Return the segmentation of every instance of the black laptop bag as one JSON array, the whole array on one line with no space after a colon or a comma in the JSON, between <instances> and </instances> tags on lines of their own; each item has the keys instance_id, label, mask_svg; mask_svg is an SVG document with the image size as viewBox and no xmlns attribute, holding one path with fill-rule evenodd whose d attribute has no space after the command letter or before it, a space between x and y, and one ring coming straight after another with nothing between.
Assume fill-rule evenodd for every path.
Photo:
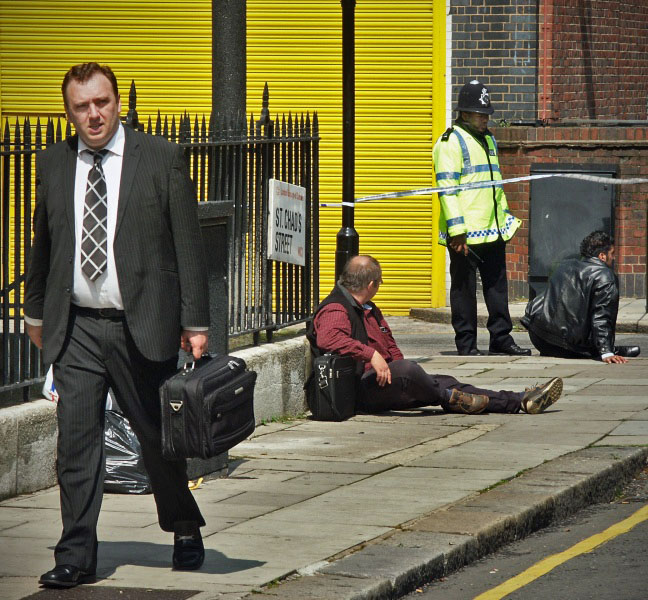
<instances>
[{"instance_id":1,"label":"black laptop bag","mask_svg":"<svg viewBox=\"0 0 648 600\"><path fill-rule=\"evenodd\" d=\"M253 402L256 372L246 370L245 361L237 357L225 355L206 355L194 363L190 363L163 383L160 388L162 432L162 454L165 459L190 458L210 458L228 450L249 436L255 429Z\"/></svg>"},{"instance_id":2,"label":"black laptop bag","mask_svg":"<svg viewBox=\"0 0 648 600\"><path fill-rule=\"evenodd\" d=\"M352 357L335 354L327 353L313 358L313 371L306 385L307 397L307 402L314 420L331 421L342 421L352 417L355 413L356 396L357 392L356 362Z\"/></svg>"}]
</instances>

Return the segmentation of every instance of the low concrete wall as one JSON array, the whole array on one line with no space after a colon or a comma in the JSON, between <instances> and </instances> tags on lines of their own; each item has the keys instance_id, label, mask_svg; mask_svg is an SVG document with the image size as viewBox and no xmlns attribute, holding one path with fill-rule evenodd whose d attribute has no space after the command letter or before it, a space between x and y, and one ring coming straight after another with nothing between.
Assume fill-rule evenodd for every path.
<instances>
[{"instance_id":1,"label":"low concrete wall","mask_svg":"<svg viewBox=\"0 0 648 600\"><path fill-rule=\"evenodd\" d=\"M303 386L305 379L306 365L310 363L310 351L308 343L304 336L292 339L233 352L231 353L245 360L249 369L257 371L258 375L255 390L255 416L257 424L264 420L303 413L306 408Z\"/></svg>"},{"instance_id":2,"label":"low concrete wall","mask_svg":"<svg viewBox=\"0 0 648 600\"><path fill-rule=\"evenodd\" d=\"M0 499L11 497L56 485L55 463L57 430L56 417L56 405L50 401L42 399L6 408L0 409ZM232 354L243 358L250 369L257 371L258 375L255 391L255 415L257 424L264 420L303 413L306 407L303 387L309 348L304 336L297 338L233 352ZM221 470L225 467L225 455L206 461L189 461L188 471L191 479L209 472Z\"/></svg>"},{"instance_id":3,"label":"low concrete wall","mask_svg":"<svg viewBox=\"0 0 648 600\"><path fill-rule=\"evenodd\" d=\"M55 403L43 399L29 402L25 404L1 409L0 414L0 499L34 491L56 484L55 461L55 454L57 430Z\"/></svg>"}]
</instances>

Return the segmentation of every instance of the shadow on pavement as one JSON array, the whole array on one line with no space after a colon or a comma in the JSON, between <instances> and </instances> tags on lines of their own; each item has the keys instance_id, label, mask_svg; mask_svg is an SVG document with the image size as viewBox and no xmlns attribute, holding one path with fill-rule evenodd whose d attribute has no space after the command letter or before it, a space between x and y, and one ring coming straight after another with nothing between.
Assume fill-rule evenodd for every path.
<instances>
[{"instance_id":1,"label":"shadow on pavement","mask_svg":"<svg viewBox=\"0 0 648 600\"><path fill-rule=\"evenodd\" d=\"M100 564L97 575L102 578L108 577L114 573L118 567L127 565L160 568L166 571L170 569L173 550L172 544L159 544L147 542L102 542L99 548ZM204 564L198 572L205 574L223 575L243 571L264 565L265 561L229 558L221 552L206 547Z\"/></svg>"}]
</instances>

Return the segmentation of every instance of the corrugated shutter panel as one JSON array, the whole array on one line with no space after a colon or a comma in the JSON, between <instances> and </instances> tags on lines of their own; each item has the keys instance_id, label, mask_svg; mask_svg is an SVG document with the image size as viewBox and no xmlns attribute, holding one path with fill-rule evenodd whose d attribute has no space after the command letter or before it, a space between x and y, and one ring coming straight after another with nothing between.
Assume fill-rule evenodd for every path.
<instances>
[{"instance_id":1,"label":"corrugated shutter panel","mask_svg":"<svg viewBox=\"0 0 648 600\"><path fill-rule=\"evenodd\" d=\"M121 85L122 100L125 110L130 79L136 80L140 120L158 114L206 113L211 107L211 0L177 1L114 0L97 3L75 0L19 2L0 0L0 107L4 118L16 115L63 115L60 81L71 64L92 60L112 65ZM434 185L431 156L432 143L443 123L432 115L442 114L443 97L432 93L444 75L434 71L433 48L443 33L444 0L384 1L358 2L356 16L356 196ZM269 82L271 114L319 112L321 138L321 201L341 201L341 125L342 121L341 8L339 1L247 0L248 111L258 115L264 82ZM375 255L383 263L385 283L377 300L387 313L405 313L411 307L443 303L443 260L436 243L438 201L422 196L359 206L355 212L361 252ZM341 225L340 209L321 209L321 288L323 296L333 285L335 236Z\"/></svg>"},{"instance_id":2,"label":"corrugated shutter panel","mask_svg":"<svg viewBox=\"0 0 648 600\"><path fill-rule=\"evenodd\" d=\"M34 114L60 115L64 112L60 89L62 77L71 65L91 61L110 65L118 77L123 106L127 109L130 80L135 79L138 96L138 111L141 116L156 115L159 108L162 114L203 113L211 109L211 0L178 1L174 0L114 0L99 2L80 0L47 1L43 0L0 0L0 20L1 24L0 55L2 95L1 105L3 116Z\"/></svg>"},{"instance_id":3,"label":"corrugated shutter panel","mask_svg":"<svg viewBox=\"0 0 648 600\"><path fill-rule=\"evenodd\" d=\"M433 124L433 87L434 1L391 2L391 1L358 2L356 9L356 197L391 191L434 186L432 158L433 132L443 128L443 123ZM339 2L286 0L279 2L248 0L248 107L253 106L253 99L259 97L265 81L269 83L271 112L317 110L320 119L321 151L320 193L322 202L339 202L342 190L342 76L341 7ZM413 306L430 306L433 301L433 286L443 291L443 264L433 269L437 245L438 203L435 197L418 196L357 206L355 214L361 252L374 255L383 265L385 283L377 299L384 312L403 315ZM320 239L321 291L324 296L334 284L335 237L341 225L341 210L322 207Z\"/></svg>"}]
</instances>

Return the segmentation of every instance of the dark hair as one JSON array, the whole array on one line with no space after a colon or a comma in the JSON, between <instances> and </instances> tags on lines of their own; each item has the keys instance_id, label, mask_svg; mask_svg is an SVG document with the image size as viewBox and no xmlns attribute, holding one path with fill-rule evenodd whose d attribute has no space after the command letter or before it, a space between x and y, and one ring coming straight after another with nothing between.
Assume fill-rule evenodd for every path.
<instances>
[{"instance_id":1,"label":"dark hair","mask_svg":"<svg viewBox=\"0 0 648 600\"><path fill-rule=\"evenodd\" d=\"M614 243L610 235L603 231L598 230L591 233L582 240L580 247L581 256L586 257L597 257L602 252L607 254Z\"/></svg>"},{"instance_id":2,"label":"dark hair","mask_svg":"<svg viewBox=\"0 0 648 600\"><path fill-rule=\"evenodd\" d=\"M95 62L89 62L76 65L70 68L65 75L61 87L64 103L67 107L66 90L69 84L73 80L82 83L86 82L97 73L103 74L110 82L112 86L115 98L119 97L117 80L111 68L106 65L100 65Z\"/></svg>"},{"instance_id":3,"label":"dark hair","mask_svg":"<svg viewBox=\"0 0 648 600\"><path fill-rule=\"evenodd\" d=\"M377 260L368 255L358 255L348 260L342 272L338 283L343 287L352 292L358 292L365 289L373 281L377 281L381 279L382 273L380 265Z\"/></svg>"}]
</instances>

